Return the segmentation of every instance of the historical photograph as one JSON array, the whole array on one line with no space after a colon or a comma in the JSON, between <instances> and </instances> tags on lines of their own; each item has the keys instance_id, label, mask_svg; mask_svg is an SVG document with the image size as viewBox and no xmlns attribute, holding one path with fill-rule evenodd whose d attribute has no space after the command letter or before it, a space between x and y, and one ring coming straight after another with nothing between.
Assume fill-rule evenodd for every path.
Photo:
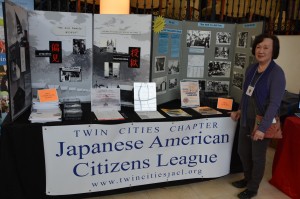
<instances>
[{"instance_id":1,"label":"historical photograph","mask_svg":"<svg viewBox=\"0 0 300 199\"><path fill-rule=\"evenodd\" d=\"M229 32L217 32L216 35L216 44L219 45L230 45L231 43L231 34L233 33Z\"/></svg>"},{"instance_id":2,"label":"historical photograph","mask_svg":"<svg viewBox=\"0 0 300 199\"><path fill-rule=\"evenodd\" d=\"M167 85L167 78L165 75L164 77L154 78L152 81L156 83L156 91L158 95L161 94L166 93Z\"/></svg>"},{"instance_id":3,"label":"historical photograph","mask_svg":"<svg viewBox=\"0 0 300 199\"><path fill-rule=\"evenodd\" d=\"M179 70L180 66L179 65L179 61L177 60L169 60L168 63L168 74L179 74Z\"/></svg>"},{"instance_id":4,"label":"historical photograph","mask_svg":"<svg viewBox=\"0 0 300 199\"><path fill-rule=\"evenodd\" d=\"M229 47L215 47L215 59L228 59L229 57Z\"/></svg>"},{"instance_id":5,"label":"historical photograph","mask_svg":"<svg viewBox=\"0 0 300 199\"><path fill-rule=\"evenodd\" d=\"M73 54L85 54L86 52L86 44L85 39L73 39Z\"/></svg>"},{"instance_id":6,"label":"historical photograph","mask_svg":"<svg viewBox=\"0 0 300 199\"><path fill-rule=\"evenodd\" d=\"M117 78L117 80L120 76L120 63L116 62L104 62L104 77L107 78Z\"/></svg>"},{"instance_id":7,"label":"historical photograph","mask_svg":"<svg viewBox=\"0 0 300 199\"><path fill-rule=\"evenodd\" d=\"M199 84L199 90L201 91L205 91L206 85L206 80L198 80Z\"/></svg>"},{"instance_id":8,"label":"historical photograph","mask_svg":"<svg viewBox=\"0 0 300 199\"><path fill-rule=\"evenodd\" d=\"M229 81L207 81L206 90L207 91L215 92L215 93L223 95L228 95L229 91Z\"/></svg>"},{"instance_id":9,"label":"historical photograph","mask_svg":"<svg viewBox=\"0 0 300 199\"><path fill-rule=\"evenodd\" d=\"M245 48L247 47L248 33L249 32L238 32L237 37L237 47Z\"/></svg>"},{"instance_id":10,"label":"historical photograph","mask_svg":"<svg viewBox=\"0 0 300 199\"><path fill-rule=\"evenodd\" d=\"M82 81L82 78L81 67L79 66L75 67L64 67L60 68L60 82L78 82Z\"/></svg>"},{"instance_id":11,"label":"historical photograph","mask_svg":"<svg viewBox=\"0 0 300 199\"><path fill-rule=\"evenodd\" d=\"M177 78L171 78L173 79L169 79L169 89L172 89L177 88L178 84L178 82Z\"/></svg>"},{"instance_id":12,"label":"historical photograph","mask_svg":"<svg viewBox=\"0 0 300 199\"><path fill-rule=\"evenodd\" d=\"M165 67L166 57L164 56L159 56L155 57L155 72L163 72L165 71Z\"/></svg>"},{"instance_id":13,"label":"historical photograph","mask_svg":"<svg viewBox=\"0 0 300 199\"><path fill-rule=\"evenodd\" d=\"M234 86L240 89L241 91L242 89L242 88L244 76L243 74L235 71L233 73L233 80L232 82L233 86Z\"/></svg>"},{"instance_id":14,"label":"historical photograph","mask_svg":"<svg viewBox=\"0 0 300 199\"><path fill-rule=\"evenodd\" d=\"M246 60L246 54L244 53L235 53L234 63L234 67L236 68L243 69L245 68Z\"/></svg>"},{"instance_id":15,"label":"historical photograph","mask_svg":"<svg viewBox=\"0 0 300 199\"><path fill-rule=\"evenodd\" d=\"M208 77L230 77L231 63L230 61L210 61L208 65Z\"/></svg>"},{"instance_id":16,"label":"historical photograph","mask_svg":"<svg viewBox=\"0 0 300 199\"><path fill-rule=\"evenodd\" d=\"M207 31L193 30L187 30L187 36L186 40L187 44L187 47L198 47L209 48L210 46L211 35L211 31Z\"/></svg>"}]
</instances>

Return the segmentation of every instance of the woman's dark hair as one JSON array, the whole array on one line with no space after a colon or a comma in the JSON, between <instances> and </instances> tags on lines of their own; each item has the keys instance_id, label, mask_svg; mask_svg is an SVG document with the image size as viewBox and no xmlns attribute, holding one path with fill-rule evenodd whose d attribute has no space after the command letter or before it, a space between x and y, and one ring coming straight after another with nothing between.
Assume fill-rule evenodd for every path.
<instances>
[{"instance_id":1,"label":"woman's dark hair","mask_svg":"<svg viewBox=\"0 0 300 199\"><path fill-rule=\"evenodd\" d=\"M252 54L255 55L255 50L257 45L263 41L263 40L267 38L272 39L273 43L273 46L272 59L277 59L279 55L280 46L278 37L274 35L266 34L261 34L257 36L256 36L253 43L252 48Z\"/></svg>"}]
</instances>

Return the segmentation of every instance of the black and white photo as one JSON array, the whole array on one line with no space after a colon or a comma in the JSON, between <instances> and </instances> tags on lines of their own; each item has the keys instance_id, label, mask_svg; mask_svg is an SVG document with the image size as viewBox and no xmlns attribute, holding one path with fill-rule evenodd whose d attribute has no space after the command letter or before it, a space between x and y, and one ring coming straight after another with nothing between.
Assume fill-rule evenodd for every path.
<instances>
[{"instance_id":1,"label":"black and white photo","mask_svg":"<svg viewBox=\"0 0 300 199\"><path fill-rule=\"evenodd\" d=\"M211 31L207 31L193 30L187 30L187 36L186 41L187 43L187 47L199 47L208 48L210 47L211 37Z\"/></svg>"},{"instance_id":2,"label":"black and white photo","mask_svg":"<svg viewBox=\"0 0 300 199\"><path fill-rule=\"evenodd\" d=\"M248 33L249 32L238 32L237 37L237 47L245 48L247 47Z\"/></svg>"},{"instance_id":3,"label":"black and white photo","mask_svg":"<svg viewBox=\"0 0 300 199\"><path fill-rule=\"evenodd\" d=\"M231 63L230 61L210 61L208 65L208 77L230 77Z\"/></svg>"},{"instance_id":4,"label":"black and white photo","mask_svg":"<svg viewBox=\"0 0 300 199\"><path fill-rule=\"evenodd\" d=\"M229 57L229 47L215 47L215 59L228 59Z\"/></svg>"},{"instance_id":5,"label":"black and white photo","mask_svg":"<svg viewBox=\"0 0 300 199\"><path fill-rule=\"evenodd\" d=\"M60 82L80 82L82 81L82 77L81 68L80 66L75 66L77 67L63 67L59 69L60 71Z\"/></svg>"},{"instance_id":6,"label":"black and white photo","mask_svg":"<svg viewBox=\"0 0 300 199\"><path fill-rule=\"evenodd\" d=\"M233 80L232 82L233 86L237 87L238 89L242 90L243 81L244 77L243 73L241 73L234 71L233 74Z\"/></svg>"},{"instance_id":7,"label":"black and white photo","mask_svg":"<svg viewBox=\"0 0 300 199\"><path fill-rule=\"evenodd\" d=\"M229 32L217 32L216 35L216 44L219 45L230 45L231 43L231 34L233 33Z\"/></svg>"},{"instance_id":8,"label":"black and white photo","mask_svg":"<svg viewBox=\"0 0 300 199\"><path fill-rule=\"evenodd\" d=\"M164 77L154 78L152 81L156 83L156 92L158 95L161 94L166 93L167 85L167 78L165 75Z\"/></svg>"},{"instance_id":9,"label":"black and white photo","mask_svg":"<svg viewBox=\"0 0 300 199\"><path fill-rule=\"evenodd\" d=\"M178 84L178 82L177 78L171 78L173 79L169 79L169 89L172 89L177 88Z\"/></svg>"},{"instance_id":10,"label":"black and white photo","mask_svg":"<svg viewBox=\"0 0 300 199\"><path fill-rule=\"evenodd\" d=\"M120 63L116 62L104 62L104 77L107 78L113 78L118 79L120 76Z\"/></svg>"},{"instance_id":11,"label":"black and white photo","mask_svg":"<svg viewBox=\"0 0 300 199\"><path fill-rule=\"evenodd\" d=\"M86 43L85 39L73 39L73 54L85 54L86 52Z\"/></svg>"},{"instance_id":12,"label":"black and white photo","mask_svg":"<svg viewBox=\"0 0 300 199\"><path fill-rule=\"evenodd\" d=\"M235 53L234 66L235 68L244 69L246 64L246 54L244 53Z\"/></svg>"},{"instance_id":13,"label":"black and white photo","mask_svg":"<svg viewBox=\"0 0 300 199\"><path fill-rule=\"evenodd\" d=\"M180 70L179 62L178 60L168 60L168 74L179 74L179 68Z\"/></svg>"},{"instance_id":14,"label":"black and white photo","mask_svg":"<svg viewBox=\"0 0 300 199\"><path fill-rule=\"evenodd\" d=\"M207 91L208 91L224 95L228 95L229 91L229 81L207 81L206 90Z\"/></svg>"},{"instance_id":15,"label":"black and white photo","mask_svg":"<svg viewBox=\"0 0 300 199\"><path fill-rule=\"evenodd\" d=\"M164 56L159 56L155 57L155 72L163 72L165 71L166 63L166 57Z\"/></svg>"}]
</instances>

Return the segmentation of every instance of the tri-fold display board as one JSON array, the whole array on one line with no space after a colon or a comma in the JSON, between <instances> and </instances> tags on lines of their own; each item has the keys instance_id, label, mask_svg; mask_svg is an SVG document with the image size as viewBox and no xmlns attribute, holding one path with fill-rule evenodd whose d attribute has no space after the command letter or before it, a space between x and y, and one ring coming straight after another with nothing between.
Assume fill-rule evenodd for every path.
<instances>
[{"instance_id":1,"label":"tri-fold display board","mask_svg":"<svg viewBox=\"0 0 300 199\"><path fill-rule=\"evenodd\" d=\"M149 82L150 78L151 27L152 15L95 15L84 13L54 12L48 11L28 11L8 1L5 4L5 15L7 44L9 51L8 58L10 93L11 115L13 120L26 110L31 104L32 97L36 97L37 89L52 88L57 89L60 100L76 98L83 102L91 102L91 92L103 87L110 88L121 88L121 102L125 105L133 105L133 82Z\"/></svg>"},{"instance_id":2,"label":"tri-fold display board","mask_svg":"<svg viewBox=\"0 0 300 199\"><path fill-rule=\"evenodd\" d=\"M152 64L152 81L156 82L158 97L157 95L158 104L160 104L180 97L180 81L186 79L199 80L199 86L202 91L217 93L217 95L229 95L233 97L238 101L240 99L244 73L247 66L255 61L254 57L251 53L251 48L254 37L262 32L263 26L262 22L240 24L211 23L203 22L181 21L165 19L165 27L160 33L153 33Z\"/></svg>"},{"instance_id":3,"label":"tri-fold display board","mask_svg":"<svg viewBox=\"0 0 300 199\"><path fill-rule=\"evenodd\" d=\"M97 90L103 88L120 88L121 104L127 106L133 106L133 82L156 82L157 104L180 98L179 82L184 79L197 79L202 90L222 93L228 95L239 98L246 66L254 60L250 47L254 36L262 32L263 22L243 24L228 24L182 21L163 19L164 26L163 30L158 32L152 30L154 18L150 15L102 15L98 14L40 11L28 11L7 0L4 4L4 11L7 52L7 60L9 76L10 112L13 121L31 105L32 97L36 97L36 90L46 88L56 88L60 99L78 98L81 102L90 102Z\"/></svg>"}]
</instances>

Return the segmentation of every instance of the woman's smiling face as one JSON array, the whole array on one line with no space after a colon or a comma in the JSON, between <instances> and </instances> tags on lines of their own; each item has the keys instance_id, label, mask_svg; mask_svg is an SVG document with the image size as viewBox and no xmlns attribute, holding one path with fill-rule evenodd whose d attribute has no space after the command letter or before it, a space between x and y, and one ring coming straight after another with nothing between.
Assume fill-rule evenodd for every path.
<instances>
[{"instance_id":1,"label":"woman's smiling face","mask_svg":"<svg viewBox=\"0 0 300 199\"><path fill-rule=\"evenodd\" d=\"M256 47L255 52L255 56L257 60L260 64L264 64L270 62L272 60L273 52L273 40L269 38L265 38L262 42L257 44Z\"/></svg>"}]
</instances>

